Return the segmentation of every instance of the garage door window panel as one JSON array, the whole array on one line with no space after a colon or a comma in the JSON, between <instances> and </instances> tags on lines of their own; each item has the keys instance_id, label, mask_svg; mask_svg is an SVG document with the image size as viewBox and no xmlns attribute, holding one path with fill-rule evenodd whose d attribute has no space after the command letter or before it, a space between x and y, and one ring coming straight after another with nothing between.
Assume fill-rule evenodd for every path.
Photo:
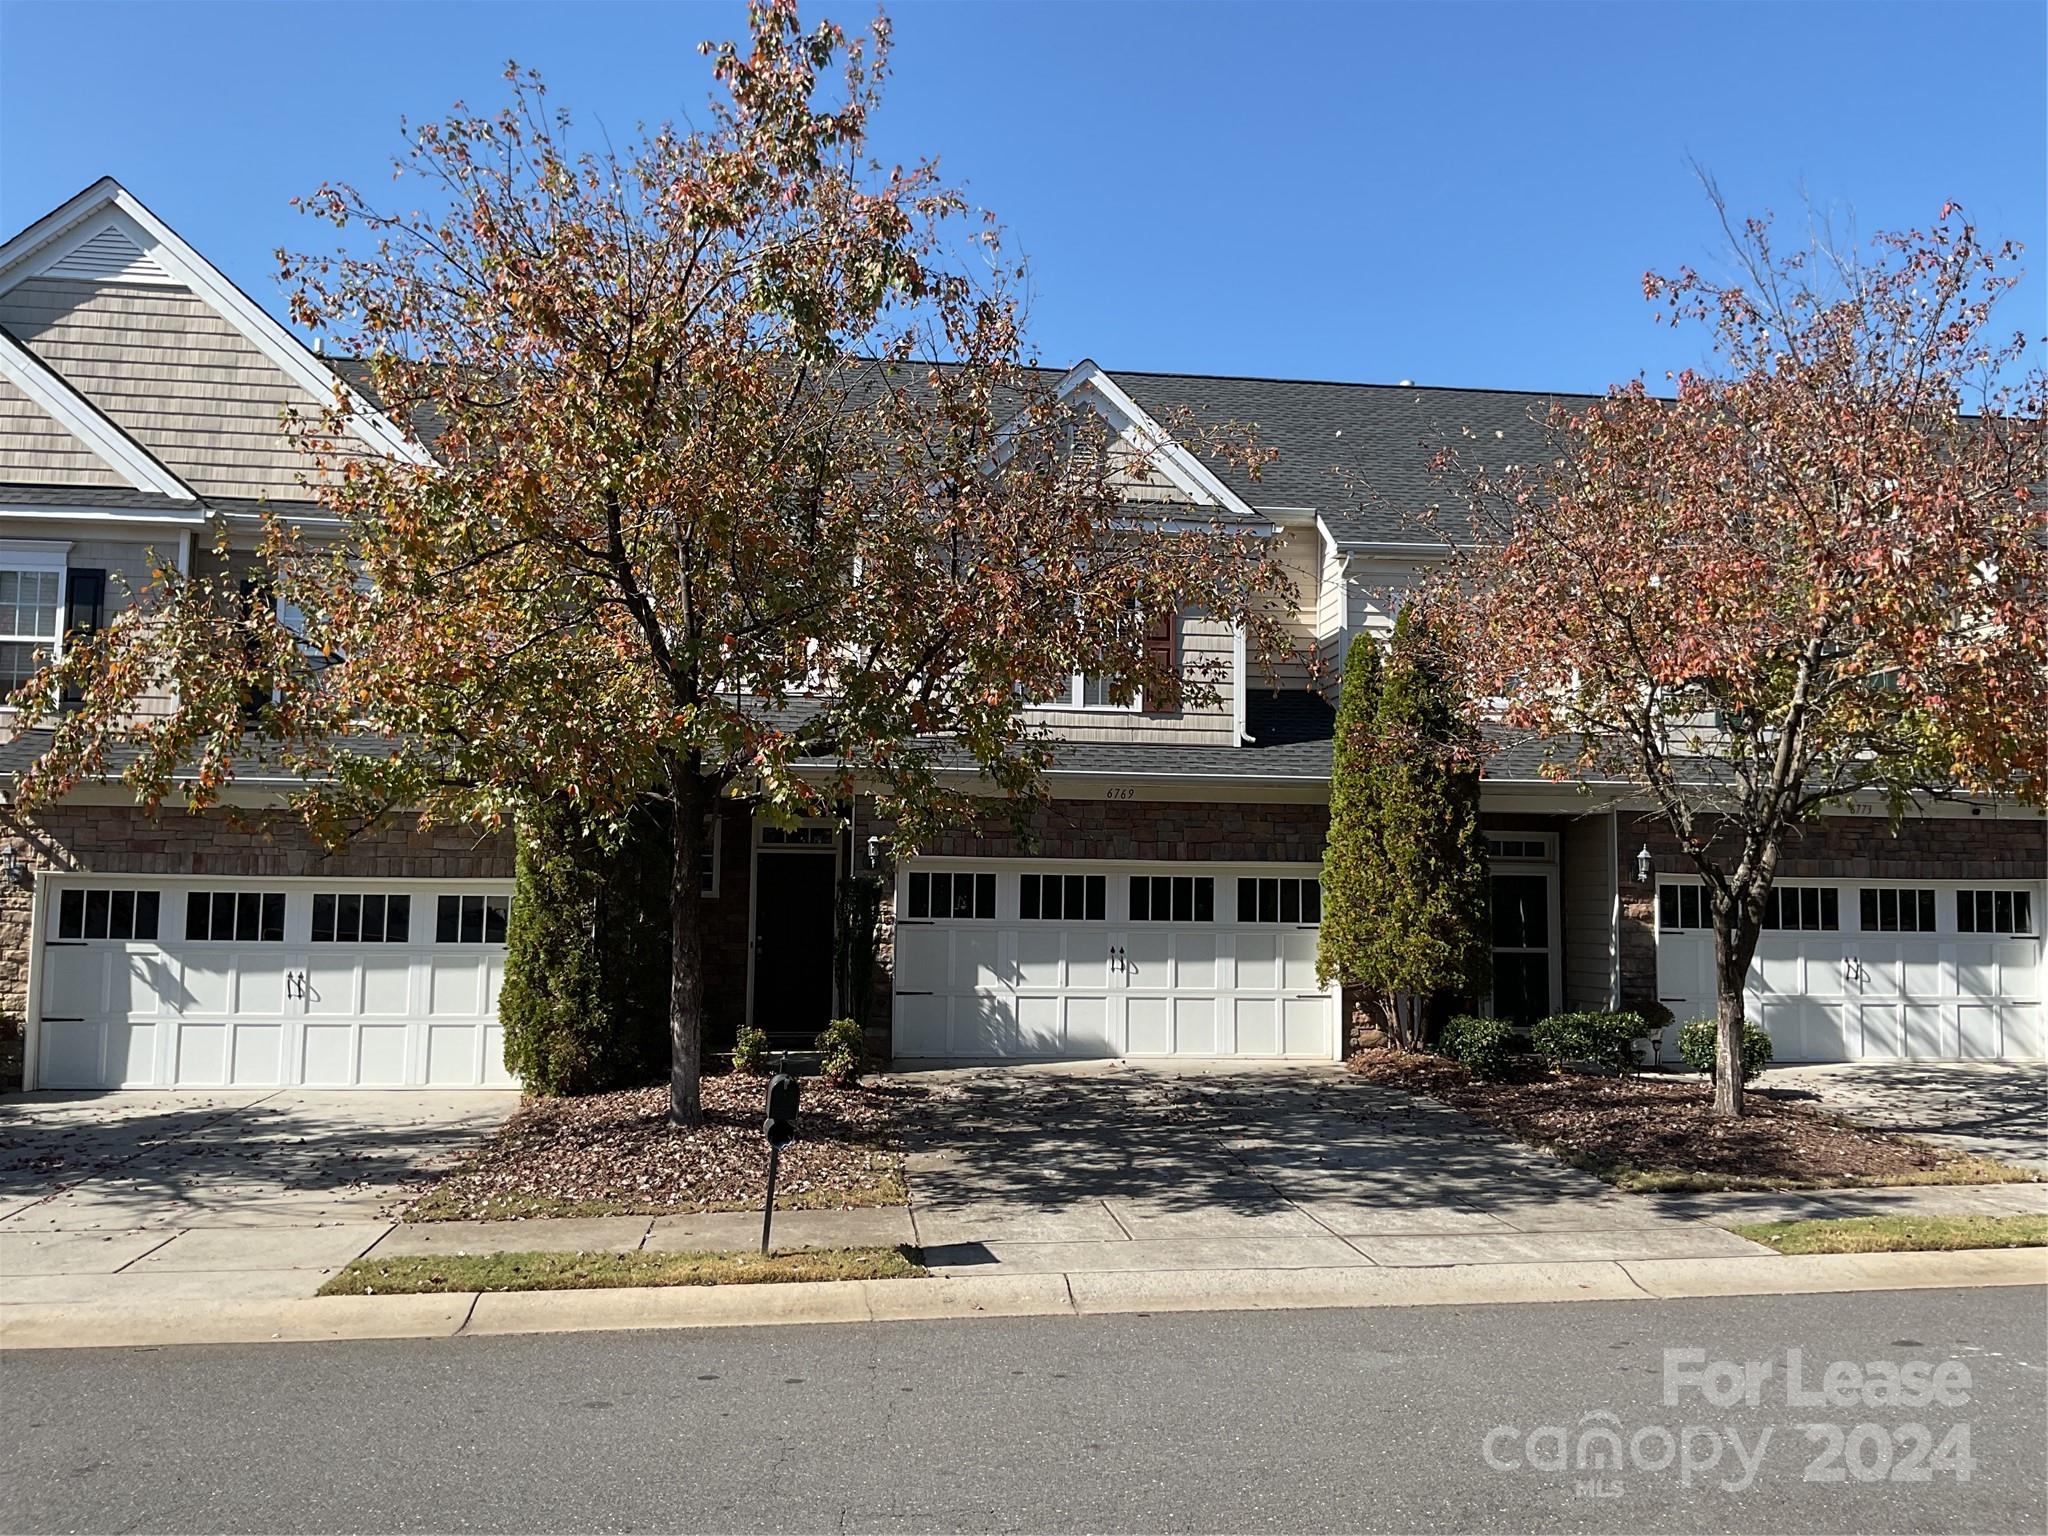
<instances>
[{"instance_id":1,"label":"garage door window panel","mask_svg":"<svg viewBox=\"0 0 2048 1536\"><path fill-rule=\"evenodd\" d=\"M1133 922L1212 923L1215 917L1214 878L1203 876L1131 876L1129 882L1129 918Z\"/></svg>"},{"instance_id":2,"label":"garage door window panel","mask_svg":"<svg viewBox=\"0 0 2048 1536\"><path fill-rule=\"evenodd\" d=\"M69 941L104 939L127 941L155 941L158 936L160 893L154 890L73 888L62 891L58 899L58 938Z\"/></svg>"},{"instance_id":3,"label":"garage door window panel","mask_svg":"<svg viewBox=\"0 0 2048 1536\"><path fill-rule=\"evenodd\" d=\"M310 938L313 943L408 943L410 938L410 895L402 893L319 892L314 895Z\"/></svg>"},{"instance_id":4,"label":"garage door window panel","mask_svg":"<svg viewBox=\"0 0 2048 1536\"><path fill-rule=\"evenodd\" d=\"M1319 924L1321 913L1320 884L1316 878L1277 877L1241 877L1237 883L1237 920L1239 924Z\"/></svg>"},{"instance_id":5,"label":"garage door window panel","mask_svg":"<svg viewBox=\"0 0 2048 1536\"><path fill-rule=\"evenodd\" d=\"M1833 887L1775 887L1765 895L1762 929L1835 932L1839 930L1839 891Z\"/></svg>"},{"instance_id":6,"label":"garage door window panel","mask_svg":"<svg viewBox=\"0 0 2048 1536\"><path fill-rule=\"evenodd\" d=\"M443 944L504 944L510 898L505 896L465 895L443 894L438 900L436 918L436 942Z\"/></svg>"},{"instance_id":7,"label":"garage door window panel","mask_svg":"<svg viewBox=\"0 0 2048 1536\"><path fill-rule=\"evenodd\" d=\"M193 891L187 897L185 939L194 942L283 943L286 899L283 892Z\"/></svg>"},{"instance_id":8,"label":"garage door window panel","mask_svg":"<svg viewBox=\"0 0 2048 1536\"><path fill-rule=\"evenodd\" d=\"M1959 933L2016 936L2035 934L2032 893L2023 889L1977 889L1956 891L1957 926Z\"/></svg>"},{"instance_id":9,"label":"garage door window panel","mask_svg":"<svg viewBox=\"0 0 2048 1536\"><path fill-rule=\"evenodd\" d=\"M1106 921L1106 876L1071 873L1030 873L1019 876L1019 919L1026 921ZM992 875L978 878L992 880Z\"/></svg>"},{"instance_id":10,"label":"garage door window panel","mask_svg":"<svg viewBox=\"0 0 2048 1536\"><path fill-rule=\"evenodd\" d=\"M1859 923L1862 931L1877 933L1933 933L1936 925L1936 892L1932 889L1862 888L1859 894Z\"/></svg>"},{"instance_id":11,"label":"garage door window panel","mask_svg":"<svg viewBox=\"0 0 2048 1536\"><path fill-rule=\"evenodd\" d=\"M993 873L941 872L914 872L909 876L906 903L909 918L919 920L992 920L996 914L996 881Z\"/></svg>"}]
</instances>

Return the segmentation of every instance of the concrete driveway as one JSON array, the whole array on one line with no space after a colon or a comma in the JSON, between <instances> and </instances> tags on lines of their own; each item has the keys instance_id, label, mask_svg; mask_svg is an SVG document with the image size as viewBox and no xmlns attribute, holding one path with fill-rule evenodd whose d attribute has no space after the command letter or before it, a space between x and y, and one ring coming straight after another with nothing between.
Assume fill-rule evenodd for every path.
<instances>
[{"instance_id":1,"label":"concrete driveway","mask_svg":"<svg viewBox=\"0 0 2048 1536\"><path fill-rule=\"evenodd\" d=\"M1930 1141L2048 1172L2048 1063L1878 1063L1774 1067L1757 1081L1769 1091L1811 1093L1821 1108L1853 1122L1921 1137Z\"/></svg>"},{"instance_id":2,"label":"concrete driveway","mask_svg":"<svg viewBox=\"0 0 2048 1536\"><path fill-rule=\"evenodd\" d=\"M912 1218L928 1262L944 1271L1044 1272L1294 1268L1703 1257L1766 1252L1728 1232L1658 1209L1450 1111L1366 1083L1339 1068L1292 1064L1256 1070L1233 1064L1165 1068L1119 1064L944 1071L918 1075L934 1096L910 1137L908 1164Z\"/></svg>"},{"instance_id":3,"label":"concrete driveway","mask_svg":"<svg viewBox=\"0 0 2048 1536\"><path fill-rule=\"evenodd\" d=\"M252 1090L242 1091L12 1095L0 1100L0 1304L302 1297L390 1230L390 1218L426 1177L459 1157L503 1122L518 1102L517 1093L334 1093Z\"/></svg>"}]
</instances>

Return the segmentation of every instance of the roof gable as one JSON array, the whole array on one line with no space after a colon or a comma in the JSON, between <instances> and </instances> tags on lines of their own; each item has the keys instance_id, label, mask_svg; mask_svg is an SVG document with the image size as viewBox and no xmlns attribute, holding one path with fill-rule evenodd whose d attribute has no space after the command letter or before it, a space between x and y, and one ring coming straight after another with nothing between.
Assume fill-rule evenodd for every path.
<instances>
[{"instance_id":1,"label":"roof gable","mask_svg":"<svg viewBox=\"0 0 2048 1536\"><path fill-rule=\"evenodd\" d=\"M289 382L317 401L330 400L338 387L352 403L351 430L368 448L415 463L429 463L427 451L331 371L302 343L115 180L104 177L0 246L0 295L31 278L150 284L186 289L282 372Z\"/></svg>"}]
</instances>

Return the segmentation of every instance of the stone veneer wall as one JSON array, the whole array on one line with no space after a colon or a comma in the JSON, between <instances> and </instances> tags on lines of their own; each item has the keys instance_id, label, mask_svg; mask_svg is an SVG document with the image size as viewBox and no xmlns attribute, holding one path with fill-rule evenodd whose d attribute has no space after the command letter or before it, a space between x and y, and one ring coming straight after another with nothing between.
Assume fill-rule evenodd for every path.
<instances>
[{"instance_id":1,"label":"stone veneer wall","mask_svg":"<svg viewBox=\"0 0 2048 1536\"><path fill-rule=\"evenodd\" d=\"M2048 818L2037 816L1919 818L1906 821L1895 830L1881 817L1822 816L1788 841L1779 872L1781 879L1831 879L2036 881L2048 876ZM1660 822L1625 814L1620 825L1617 878L1621 895L1620 953L1621 1007L1637 1009L1654 1003L1657 997L1654 886L1636 883L1635 858L1645 843L1651 850L1655 873L1689 875L1694 869L1676 840Z\"/></svg>"}]
</instances>

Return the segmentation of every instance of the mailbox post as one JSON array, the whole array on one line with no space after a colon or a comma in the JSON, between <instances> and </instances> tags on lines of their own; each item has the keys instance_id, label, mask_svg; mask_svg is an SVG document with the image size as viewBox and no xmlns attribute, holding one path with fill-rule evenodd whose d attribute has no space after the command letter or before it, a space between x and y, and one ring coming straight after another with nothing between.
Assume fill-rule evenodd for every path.
<instances>
[{"instance_id":1,"label":"mailbox post","mask_svg":"<svg viewBox=\"0 0 2048 1536\"><path fill-rule=\"evenodd\" d=\"M785 1054L778 1064L778 1070L769 1082L763 1131L769 1146L769 1163L766 1196L764 1206L761 1251L764 1256L769 1253L775 1190L781 1146L794 1137L800 1097L799 1079L788 1072Z\"/></svg>"}]
</instances>

